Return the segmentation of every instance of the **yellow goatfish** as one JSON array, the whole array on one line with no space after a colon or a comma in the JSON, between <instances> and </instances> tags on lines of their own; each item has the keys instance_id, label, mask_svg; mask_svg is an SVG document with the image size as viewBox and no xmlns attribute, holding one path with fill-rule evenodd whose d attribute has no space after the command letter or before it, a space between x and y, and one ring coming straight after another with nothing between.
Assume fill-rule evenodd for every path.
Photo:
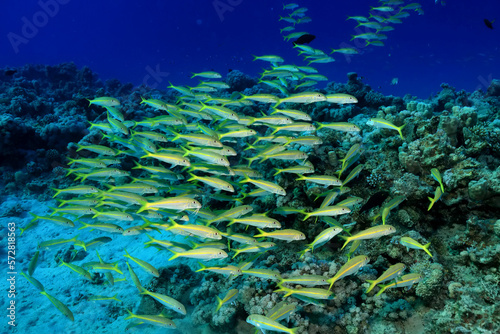
<instances>
[{"instance_id":1,"label":"yellow goatfish","mask_svg":"<svg viewBox=\"0 0 500 334\"><path fill-rule=\"evenodd\" d=\"M216 309L215 312L219 312L217 311L225 304L229 303L234 302L237 297L238 297L239 291L236 289L231 289L231 290L227 292L226 296L222 299L217 296L216 296L218 304Z\"/></svg>"},{"instance_id":2,"label":"yellow goatfish","mask_svg":"<svg viewBox=\"0 0 500 334\"><path fill-rule=\"evenodd\" d=\"M297 334L299 327L293 328L288 328L280 324L280 323L262 315L253 314L247 317L246 322L254 326L258 329L260 329L264 334L266 330L272 331L281 332L292 334Z\"/></svg>"},{"instance_id":3,"label":"yellow goatfish","mask_svg":"<svg viewBox=\"0 0 500 334\"><path fill-rule=\"evenodd\" d=\"M407 249L407 250L411 248L412 249L421 249L425 251L430 257L433 257L429 250L428 249L431 243L428 243L425 245L420 244L420 243L413 239L409 237L402 237L400 240L400 244L408 248Z\"/></svg>"},{"instance_id":4,"label":"yellow goatfish","mask_svg":"<svg viewBox=\"0 0 500 334\"><path fill-rule=\"evenodd\" d=\"M382 289L374 296L378 296L383 293L386 289L398 287L408 287L408 291L413 285L413 284L417 283L424 277L420 274L408 274L403 276L398 280L394 282L387 285L380 285L378 286Z\"/></svg>"},{"instance_id":5,"label":"yellow goatfish","mask_svg":"<svg viewBox=\"0 0 500 334\"><path fill-rule=\"evenodd\" d=\"M118 99L110 97L99 97L92 100L88 99L87 99L89 102L89 106L93 104L105 107L105 106L109 106L108 107L120 105L120 103Z\"/></svg>"},{"instance_id":6,"label":"yellow goatfish","mask_svg":"<svg viewBox=\"0 0 500 334\"><path fill-rule=\"evenodd\" d=\"M402 129L407 125L405 124L401 125L403 126L398 127L389 121L386 120L381 118L372 118L367 123L367 125L371 125L378 128L382 128L396 130L398 131L402 140L404 140L404 138L402 134Z\"/></svg>"},{"instance_id":7,"label":"yellow goatfish","mask_svg":"<svg viewBox=\"0 0 500 334\"><path fill-rule=\"evenodd\" d=\"M50 295L46 292L45 291L41 291L40 293L48 298L53 305L56 306L57 309L66 316L69 320L74 321L74 317L72 312L71 312L67 306L66 306L60 301L54 297Z\"/></svg>"},{"instance_id":8,"label":"yellow goatfish","mask_svg":"<svg viewBox=\"0 0 500 334\"><path fill-rule=\"evenodd\" d=\"M439 184L441 188L441 192L444 193L444 187L441 175L438 169L436 168L432 168L431 171L431 173L433 177Z\"/></svg>"},{"instance_id":9,"label":"yellow goatfish","mask_svg":"<svg viewBox=\"0 0 500 334\"><path fill-rule=\"evenodd\" d=\"M372 227L365 230L361 231L354 235L349 237L343 236L339 236L346 240L341 250L350 242L355 240L374 239L380 238L380 237L391 234L396 232L396 230L393 226L389 225L377 225L379 226Z\"/></svg>"},{"instance_id":10,"label":"yellow goatfish","mask_svg":"<svg viewBox=\"0 0 500 334\"><path fill-rule=\"evenodd\" d=\"M136 319L142 323L146 323L165 328L169 328L174 329L176 328L175 323L170 319L161 315L156 316L152 315L138 315L131 312L130 310L126 309L129 314L129 316L125 318L125 320L134 319Z\"/></svg>"},{"instance_id":11,"label":"yellow goatfish","mask_svg":"<svg viewBox=\"0 0 500 334\"><path fill-rule=\"evenodd\" d=\"M375 280L366 280L370 285L366 292L367 293L369 293L377 284L390 280L395 279L397 280L398 278L402 273L406 267L403 263L399 263L389 267L382 275Z\"/></svg>"},{"instance_id":12,"label":"yellow goatfish","mask_svg":"<svg viewBox=\"0 0 500 334\"><path fill-rule=\"evenodd\" d=\"M360 255L353 258L343 265L338 271L335 276L327 281L331 284L328 290L332 290L331 289L334 283L340 279L358 272L360 268L364 267L369 261L368 257L364 255Z\"/></svg>"},{"instance_id":13,"label":"yellow goatfish","mask_svg":"<svg viewBox=\"0 0 500 334\"><path fill-rule=\"evenodd\" d=\"M442 194L441 188L442 187L438 186L435 191L434 198L428 197L428 198L430 201L429 208L428 206L428 211L432 208L435 203L441 198Z\"/></svg>"}]
</instances>

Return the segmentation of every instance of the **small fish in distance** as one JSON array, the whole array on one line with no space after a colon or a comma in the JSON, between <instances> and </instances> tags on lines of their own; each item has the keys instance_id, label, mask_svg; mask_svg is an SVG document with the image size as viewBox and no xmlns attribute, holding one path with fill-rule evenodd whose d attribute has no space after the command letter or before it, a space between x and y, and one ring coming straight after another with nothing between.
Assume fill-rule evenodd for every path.
<instances>
[{"instance_id":1,"label":"small fish in distance","mask_svg":"<svg viewBox=\"0 0 500 334\"><path fill-rule=\"evenodd\" d=\"M293 42L294 45L297 45L308 44L313 41L316 37L315 35L310 34L307 34L303 35Z\"/></svg>"},{"instance_id":2,"label":"small fish in distance","mask_svg":"<svg viewBox=\"0 0 500 334\"><path fill-rule=\"evenodd\" d=\"M494 29L493 24L495 20L490 21L487 19L485 19L483 20L485 25L490 29Z\"/></svg>"}]
</instances>

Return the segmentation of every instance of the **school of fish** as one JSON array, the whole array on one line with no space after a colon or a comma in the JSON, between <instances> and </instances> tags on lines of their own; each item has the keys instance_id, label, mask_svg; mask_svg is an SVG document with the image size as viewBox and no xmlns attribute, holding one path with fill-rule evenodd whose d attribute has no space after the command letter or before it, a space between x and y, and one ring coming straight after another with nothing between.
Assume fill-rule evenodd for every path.
<instances>
[{"instance_id":1,"label":"school of fish","mask_svg":"<svg viewBox=\"0 0 500 334\"><path fill-rule=\"evenodd\" d=\"M40 243L23 276L65 316L74 322L73 312L44 288L34 276L40 252L72 246L90 253L84 261L65 261L58 257L59 264L76 273L81 280L93 281L97 274L103 274L110 285L124 280L137 288L137 299L146 294L162 304L166 310L186 315L186 307L172 297L147 290L135 271L142 271L151 277L160 277L159 267L166 265L165 261L150 263L127 251L106 263L96 251L107 243L142 234L145 247L155 247L170 254L168 261L180 258L200 260L198 272L212 272L234 279L251 276L276 282L276 292L283 293L283 300L265 315L251 314L246 321L261 331L295 333L299 328L288 328L280 322L295 311L295 306L286 303L286 297L293 296L305 303L316 303L334 298L335 282L355 274L371 261L365 254L352 257L363 240L379 239L398 232L395 227L385 223L389 215L405 198L397 195L381 207L370 228L349 230L334 218L357 210L365 199L348 196L350 189L346 185L356 179L364 168L357 162L363 153L363 146L355 143L342 159L335 175L317 175L306 151L322 144L322 132L326 129L362 136L358 125L346 122L316 123L301 107L317 103L346 104L357 103L356 97L345 94L324 94L303 88L327 79L310 66L285 65L282 57L275 55L253 56L270 65L261 75L260 83L276 89L276 93L247 95L236 93L229 98L221 96L220 92L229 87L215 71L193 73L192 78L202 78L201 83L194 87L169 85L178 95L176 103L143 97L137 108L145 108L156 113L155 117L129 121L120 110L120 99L106 96L89 99L89 105L99 106L106 115L106 122L90 123L90 130L100 134L101 142L93 145L78 145L77 153L85 152L85 156L69 159L66 177L73 177L74 186L52 190L59 205L47 216L32 215L32 221L20 230L26 234L39 223L56 224L69 229L89 229L96 232L96 239L84 241L77 238L46 240ZM325 245L336 236L346 241L340 250L350 245L345 262L333 277L314 275L293 276L273 270L253 267L260 255L278 250L284 242L300 243L300 257ZM283 174L297 182L304 182L324 187L323 201L311 211L282 205L271 212L261 212L252 203L254 198L264 196L287 196L294 188L281 182ZM378 286L377 296L390 288L411 287L423 279L420 273L405 273L405 264L398 263L391 266L375 280L368 281L367 293ZM175 322L165 314L136 314L126 309L131 326L145 324L175 329ZM324 229L313 240L306 241L306 233L289 228L290 219L279 219L290 215L296 216L298 221L313 220L324 225ZM418 4L409 4L382 21L375 15L369 16L376 21L350 16L364 27L384 31L375 22L392 22L404 17L405 9L419 10ZM282 20L295 24L308 22L307 9L288 3L283 9L294 11ZM397 126L384 119L373 118L367 123L373 127L392 130L404 141L403 130L406 124ZM432 257L428 244L423 245L408 237L401 237L400 244L407 249L422 250ZM214 304L215 313L224 305L238 300L238 289L231 289ZM445 191L439 171L433 168L432 175L439 184L429 206L428 211ZM309 63L328 62L329 57L297 44L310 58ZM371 11L390 12L404 1L387 0ZM132 160L135 166L127 170L115 167L124 159ZM261 165L275 166L274 176L265 178ZM90 296L88 300L121 301L116 296ZM242 111L249 107L259 110L263 116L251 117ZM213 211L203 204L217 201L222 209ZM185 236L185 242L172 241L171 234ZM230 258L230 264L217 267L217 260ZM376 45L378 38L367 38L367 43ZM343 54L351 50L333 50ZM288 34L287 39L299 37ZM247 260L239 260L247 253ZM345 195L345 200L335 201Z\"/></svg>"}]
</instances>

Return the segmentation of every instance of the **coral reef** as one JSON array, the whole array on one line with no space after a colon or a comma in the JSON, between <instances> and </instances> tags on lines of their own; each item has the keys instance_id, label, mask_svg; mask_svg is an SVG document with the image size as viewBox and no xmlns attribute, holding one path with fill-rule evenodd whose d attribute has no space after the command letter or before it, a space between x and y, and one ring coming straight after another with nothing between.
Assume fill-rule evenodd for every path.
<instances>
[{"instance_id":1,"label":"coral reef","mask_svg":"<svg viewBox=\"0 0 500 334\"><path fill-rule=\"evenodd\" d=\"M343 161L352 147L359 144L361 153L354 165L342 174L343 180L357 164L364 168L346 187L348 192L339 194L334 203L356 196L365 204L373 199L375 204L365 209L353 205L350 215L339 216L327 224L321 219L304 219L301 210L281 217L271 211L285 206L310 212L321 204L318 196L333 188L325 185L297 180L297 175L286 173L275 175L273 169L291 166L288 162L267 159L251 165L263 178L287 190L286 196L251 197L252 184L239 185L236 177L230 180L236 192L225 198L207 187L186 185L189 176L182 168L170 167L180 178L159 184L158 196L166 197L188 192L213 212L220 213L243 204L253 204L256 213L279 219L283 229L294 229L304 232L306 240L290 242L272 240L278 245L253 261L252 268L280 271L282 278L315 274L330 279L346 263L350 245L341 251L343 241L338 236L310 252L301 253L322 230L336 224L354 233L380 224L383 211L396 197L402 200L382 218L397 230L397 236L363 241L351 256L366 255L371 262L355 273L334 283L334 299L309 302L275 292L278 281L245 274L235 277L196 271L200 266L194 261L168 262L169 251L147 254L159 266L160 277L142 279L145 289L175 298L188 308L188 316L166 311L176 323L218 333L250 332L254 329L244 322L248 314L265 315L283 300L295 306L295 311L282 321L289 327L299 327L298 333L400 333L411 327L416 332L443 333L498 332L500 295L498 265L500 261L500 167L500 124L494 111L498 106L498 81L492 82L487 94L460 92L444 83L440 92L428 100L419 101L410 96L402 98L382 95L363 83L356 73L349 73L347 83L330 83L323 92L351 94L359 100L357 104L345 105L322 102L307 104L290 104L286 107L306 112L318 123L349 122L359 127L361 132L347 133L324 128L314 133L322 139L323 144L311 146L292 144L286 149L307 154L318 175L332 176L343 167ZM140 103L143 95L174 105L181 94L125 85L113 79L103 84L89 68L78 69L72 63L55 66L24 66L10 79L2 79L0 126L4 134L0 142L3 193L18 196L15 201L4 201L0 218L18 219L25 228L32 218L26 214L33 205L18 204L19 198L36 198L53 208L59 204L50 200L49 187L61 189L82 184L71 175L66 176L67 157L87 159L97 155L76 151L77 145L105 145L123 151L114 166L143 179L147 173L132 168L138 160L120 144L120 139L109 140L96 130L88 130L88 122L107 122L103 107L90 105L86 99L104 95L118 98L127 121L138 122L164 114ZM137 314L159 314L165 308L152 297L138 294L136 288L128 282L105 287L127 298L125 304L106 307L109 324L122 321L121 315L138 303ZM377 296L378 288L366 295L367 280L374 280L395 263L405 264L405 273L421 273L423 278L410 289L392 288ZM231 93L258 94L277 94L248 75L233 69L225 81L231 89L211 94L213 98L231 98ZM255 155L248 148L257 139L274 131L258 124L249 126L257 132L251 140L237 137L227 141L240 155L227 158L232 168ZM147 240L145 235L130 235L126 241L105 252L109 262L120 261L126 244L140 249ZM68 230L39 223L44 235L32 236L33 248L49 234L51 239L65 238ZM253 105L233 107L242 115L256 117L269 112L270 106L257 101ZM66 261L79 261L94 255L94 251L76 251L74 247L57 252ZM441 172L444 193L429 211L429 201L439 184L430 173L435 167ZM398 242L402 236L410 237L423 245L430 243L431 257L420 249L407 249ZM404 140L391 128L374 128L366 123L373 118L382 118L403 129ZM239 296L234 302L225 304L216 313L217 302L229 289L239 289ZM253 254L239 254L236 260L228 259L211 262L221 266L245 263ZM104 287L104 275L97 280L81 284L97 295ZM136 211L119 202L111 204L135 216L136 224L145 224ZM90 183L103 192L110 188L103 184L124 185L116 179ZM52 270L61 270L52 258L40 271L48 278ZM214 130L214 123L190 119L188 123ZM245 226L233 224L233 233L250 233ZM170 232L150 230L149 234L168 238ZM167 142L162 148L179 149L179 143ZM88 239L98 231L80 231ZM305 289L302 284L290 284L294 290ZM183 235L170 238L187 244ZM80 299L73 295L72 309ZM173 133L152 129L170 137ZM232 242L230 252L240 246ZM153 177L148 182L157 182L159 178Z\"/></svg>"}]
</instances>

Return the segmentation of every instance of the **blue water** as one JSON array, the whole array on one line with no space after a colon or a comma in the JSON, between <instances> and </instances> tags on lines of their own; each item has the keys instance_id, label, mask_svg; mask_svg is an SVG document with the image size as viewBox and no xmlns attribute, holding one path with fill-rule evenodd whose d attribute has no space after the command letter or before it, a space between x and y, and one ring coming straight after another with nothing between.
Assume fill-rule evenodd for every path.
<instances>
[{"instance_id":1,"label":"blue water","mask_svg":"<svg viewBox=\"0 0 500 334\"><path fill-rule=\"evenodd\" d=\"M347 196L359 196L364 205L337 219L354 234L387 219L396 234L366 241L354 252L339 236L299 259L299 255L329 224L304 218L320 205L314 196L329 189L289 174L273 175L272 168L285 168L297 163L268 158L252 163L262 152L270 130L258 122L262 113L269 113L274 103L256 103L244 107L227 104L242 117L257 117L248 127L257 132L247 138L230 137L235 122L221 119L204 97L200 96L213 122L186 115L190 125L158 127L145 121L164 113L141 101L139 97L159 99L172 104L179 102L168 84L196 86L199 80L190 78L191 72L216 71L224 76L234 69L256 78L270 63L253 60L252 55L277 55L285 58L285 64L307 65L278 30L289 25L278 18L291 12L282 10L282 1L247 0L111 1L42 0L38 1L4 1L0 25L3 36L0 40L0 181L0 226L16 226L16 328L6 322L5 312L13 297L0 299L0 306L5 313L0 333L44 334L65 333L166 333L163 329L151 326L135 327L126 310L157 316L164 308L150 298L140 295L125 260L124 251L162 270L158 280L136 263L130 263L143 287L178 300L187 308L186 315L169 313L181 334L254 333L253 324L245 322L250 315L265 314L280 301L296 303L295 296L286 299L274 280L247 275L232 279L201 271L197 259L171 258L171 252L145 246L149 239L146 235L124 236L84 227L83 223L108 222L98 217L72 217L74 229L44 221L35 226L31 215L47 216L68 208L64 205L56 211L59 199L89 199L84 196L54 195L54 190L79 185L69 157L83 164L98 155L87 148L76 152L76 145L98 144L122 150L111 165L147 183L150 173L134 169L133 162L167 167L180 177L160 181L160 197L182 196L194 182L183 168L144 157L153 147L187 149L172 133L216 132L238 155L229 157L231 167L247 162L268 181L287 189L288 196L242 197L258 187L239 176L219 176L232 182L236 190L230 203L215 195L215 189L198 184L195 193L201 208L214 211L214 216L233 207L237 198L254 209L249 215L268 212L286 228L303 232L307 239L288 243L277 241L277 247L258 259L243 254L233 257L243 246L231 241L227 259L209 261L210 266L236 265L253 260L252 269L279 270L285 277L314 274L332 278L348 260L345 255L371 257L365 269L340 278L333 288L336 300L301 302L285 326L302 328L300 333L376 333L499 332L498 312L500 297L498 264L500 176L499 83L492 84L488 94L463 94L446 91L436 97L426 99L440 91L441 82L471 93L477 89L486 90L493 78L499 79L499 0L439 2L422 0L423 16L410 9L410 16L387 33L384 47L366 46L359 39L351 42L351 35L363 33L348 16L368 16L371 6L381 6L380 1L297 1L313 22L296 27L317 37L309 46L329 52L331 48L356 48L360 54L349 56L334 53L335 63L311 64L329 79L310 89L316 91L332 82L345 83L349 72L358 72L358 78L383 94L372 94L352 76L350 84L331 86L327 93L348 92L359 98L359 104L315 103L289 103L275 90L250 83L250 94L262 92L280 95L279 108L293 108L308 114L314 123L349 121L357 133L323 129L314 133L324 143L313 147L291 143L287 150L300 149L317 168L314 174L330 176L339 169ZM79 250L83 242L110 235L112 240L97 249L105 263L117 263L125 275L116 275L114 285L93 271L91 283L59 264L60 259L82 266L98 259L94 249ZM378 299L377 292L364 293L368 283L398 261L406 266L404 273L422 275L415 287L393 286ZM83 184L97 186L102 192L92 195L102 216L115 210L112 193L102 182L121 186L130 178L88 179ZM55 306L19 273L30 269L45 291L70 309L71 316ZM66 65L45 67L73 61L79 68L88 67L104 81L114 79L132 83L137 89L115 83L104 85L86 80L88 74ZM135 220L114 219L118 230L142 223L146 213L136 204L123 205ZM123 128L116 110L107 116L104 107L86 101L106 94L119 100L118 111L124 115ZM214 313L218 297L224 297L231 288L241 291L235 302ZM419 249L406 249L399 239L407 235L430 248L431 256ZM165 241L187 242L185 236L151 230L148 234ZM174 218L185 224L203 223L203 211L188 214ZM136 138L152 136L148 129L167 136L169 142L152 143ZM46 251L40 242L68 237L68 243ZM101 137L96 130L86 131L88 120L116 134ZM301 211L284 216L270 211L286 205ZM257 236L257 229L234 225L234 231ZM391 95L415 95L423 100L387 98ZM96 301L97 296L115 296L122 301ZM186 96L181 106L196 109L197 105ZM214 98L230 98L225 89L212 94ZM214 225L227 233L230 223L226 221ZM145 202L157 203L156 195L146 193ZM8 256L4 245L2 265L6 273ZM40 257L37 265L29 265L39 247ZM444 185L435 182L435 169L441 174ZM203 162L193 152L188 157L195 163ZM196 176L208 175L193 164ZM30 63L39 66L7 71ZM494 30L487 27L483 20L493 21ZM243 91L228 79L232 90ZM297 81L287 80L291 92ZM312 132L289 132L298 137ZM430 211L428 199L437 201ZM395 125L385 127L380 118ZM148 88L164 90L158 94Z\"/></svg>"},{"instance_id":2,"label":"blue water","mask_svg":"<svg viewBox=\"0 0 500 334\"><path fill-rule=\"evenodd\" d=\"M165 89L168 83L196 85L197 81L188 79L191 71L211 70L226 73L231 69L237 69L255 77L265 64L252 61L251 55L278 54L284 57L287 63L305 64L288 42L284 42L278 30L287 24L278 21L279 15L283 15L282 1L253 0L183 1L99 1L44 0L38 1L4 1L0 26L4 36L1 40L0 65L19 66L28 63L51 64L72 61L79 66L88 66L104 80L114 78L137 85L145 84L151 87ZM450 1L445 4L427 0L421 1L424 16L414 12L400 24L394 24L395 30L388 32L384 47L364 47L349 41L354 31L355 21L345 20L348 15L368 16L369 6L377 6L377 1L300 1L300 5L309 8L307 14L313 22L298 26L296 31L306 31L317 36L310 46L327 51L344 43L360 47L361 54L350 57L335 54L336 63L314 65L332 81L345 82L347 72L357 72L369 85L385 94L404 95L409 93L423 99L440 90L439 84L445 82L457 88L471 91L479 88L485 90L492 78L499 76L500 68L499 55L500 23L492 30L485 26L483 19L494 20L500 11L500 3L495 0L480 1L481 5L468 1ZM398 85L390 85L392 78L398 78Z\"/></svg>"}]
</instances>

